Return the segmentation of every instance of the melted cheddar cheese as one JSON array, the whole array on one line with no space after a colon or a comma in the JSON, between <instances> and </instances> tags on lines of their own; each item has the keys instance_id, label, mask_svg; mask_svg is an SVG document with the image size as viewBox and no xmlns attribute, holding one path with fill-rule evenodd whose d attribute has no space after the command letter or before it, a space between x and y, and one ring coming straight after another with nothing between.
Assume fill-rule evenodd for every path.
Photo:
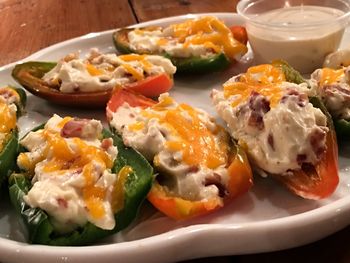
<instances>
[{"instance_id":1,"label":"melted cheddar cheese","mask_svg":"<svg viewBox=\"0 0 350 263\"><path fill-rule=\"evenodd\" d=\"M175 109L167 109L168 105L174 104L173 98L167 97L166 98L151 108L142 111L141 115L148 119L152 118L156 118L160 124L166 126L172 133L174 137L174 140L170 140L165 143L165 147L174 152L178 151L182 152L182 157L184 162L189 165L203 165L211 169L214 169L227 162L228 146L226 140L218 141L215 137L215 135L222 131L220 126L217 131L213 132L207 128L205 123L201 120L198 112L192 107L186 104L179 104ZM145 128L145 121L140 121L129 124L127 128L132 131L136 132Z\"/></svg>"},{"instance_id":2,"label":"melted cheddar cheese","mask_svg":"<svg viewBox=\"0 0 350 263\"><path fill-rule=\"evenodd\" d=\"M58 223L58 229L63 228L62 232L72 220L72 226L83 224L88 221L104 229L111 229L115 227L114 213L123 206L123 185L129 172L131 168L126 168L119 173L119 179L111 171L115 156L109 152L117 150L114 146L110 146L108 151L101 146L101 133L102 127L99 122L93 127L97 127L93 137L87 140L80 137L62 137L61 133L67 123L74 121L70 116L62 119L57 115L50 119L43 130L29 133L21 143L30 150L20 154L17 161L19 167L35 174L34 184L25 199L28 204L34 207L39 207L47 211ZM52 197L46 200L41 200L42 196L36 189L42 189L42 185L54 185L52 192ZM60 200L57 210L55 200ZM91 121L83 125L90 125ZM55 193L54 189L58 189ZM78 210L77 206L81 206Z\"/></svg>"},{"instance_id":3,"label":"melted cheddar cheese","mask_svg":"<svg viewBox=\"0 0 350 263\"><path fill-rule=\"evenodd\" d=\"M16 126L16 111L15 111L9 107L10 106L6 103L0 102L0 133L7 133L14 129Z\"/></svg>"},{"instance_id":4,"label":"melted cheddar cheese","mask_svg":"<svg viewBox=\"0 0 350 263\"><path fill-rule=\"evenodd\" d=\"M128 33L128 38L130 46L136 50L147 50L148 52L160 54L165 53L175 57L206 56L209 54L213 54L224 53L229 59L233 60L247 52L247 47L234 38L230 29L221 21L215 17L211 16L206 16L196 19L188 20L182 23L174 24L162 29L157 28L155 29L139 29L133 30Z\"/></svg>"},{"instance_id":5,"label":"melted cheddar cheese","mask_svg":"<svg viewBox=\"0 0 350 263\"><path fill-rule=\"evenodd\" d=\"M181 151L183 155L183 161L189 165L203 165L211 169L217 168L219 166L227 162L227 157L228 147L226 141L222 141L216 142L215 133L206 128L204 123L200 119L197 112L190 106L185 104L181 104L176 108L171 110L167 110L165 114L150 114L146 111L144 111L140 114L148 118L157 118L160 124L164 125L173 132L173 135L177 138L166 142L166 147L172 151ZM145 122L136 122L128 125L128 129L135 132L142 130L145 126ZM152 110L159 111L165 111L166 109L159 105L156 105ZM190 120L184 116L184 113L190 115L191 119Z\"/></svg>"},{"instance_id":6,"label":"melted cheddar cheese","mask_svg":"<svg viewBox=\"0 0 350 263\"><path fill-rule=\"evenodd\" d=\"M266 85L274 83L279 83L285 81L285 76L282 70L279 68L269 64L263 64L261 65L255 66L248 68L247 72L240 75L239 81L250 84L262 85Z\"/></svg>"},{"instance_id":7,"label":"melted cheddar cheese","mask_svg":"<svg viewBox=\"0 0 350 263\"><path fill-rule=\"evenodd\" d=\"M129 54L127 55L120 55L119 58L124 61L127 62L129 62L136 61L140 63L145 72L149 72L152 68L153 64L148 61L148 57L147 55ZM137 81L144 79L145 77L143 71L142 73L129 64L125 63L126 64L122 64L122 65L126 71L134 77Z\"/></svg>"},{"instance_id":8,"label":"melted cheddar cheese","mask_svg":"<svg viewBox=\"0 0 350 263\"><path fill-rule=\"evenodd\" d=\"M223 85L224 89L224 94L225 98L228 98L234 96L231 107L235 107L242 103L246 102L250 96L253 91L254 91L270 99L270 107L275 107L279 102L282 96L282 89L280 85L285 79L284 73L280 69L268 64L261 65L249 68L246 73L240 75L238 81L232 82L227 82Z\"/></svg>"},{"instance_id":9,"label":"melted cheddar cheese","mask_svg":"<svg viewBox=\"0 0 350 263\"><path fill-rule=\"evenodd\" d=\"M0 89L0 153L3 149L4 145L8 138L9 133L16 128L17 118L16 116L17 110L15 103L19 101L20 99L18 94L14 90L9 87L3 87L1 88Z\"/></svg>"},{"instance_id":10,"label":"melted cheddar cheese","mask_svg":"<svg viewBox=\"0 0 350 263\"><path fill-rule=\"evenodd\" d=\"M228 148L227 141L217 141L214 132L209 130L200 119L198 113L195 109L188 105L184 104L180 104L177 108L167 111L164 117L160 119L160 123L164 123L169 126L174 133L177 139L166 141L166 147L173 151L181 151L183 156L183 161L189 165L203 165L211 169L214 169L221 165L225 164L227 161ZM184 113L189 115L191 119L185 118Z\"/></svg>"},{"instance_id":11,"label":"melted cheddar cheese","mask_svg":"<svg viewBox=\"0 0 350 263\"><path fill-rule=\"evenodd\" d=\"M99 76L103 74L104 74L104 70L103 72L102 70L95 67L94 65L87 63L86 65L86 69L91 76Z\"/></svg>"},{"instance_id":12,"label":"melted cheddar cheese","mask_svg":"<svg viewBox=\"0 0 350 263\"><path fill-rule=\"evenodd\" d=\"M77 57L67 61L63 59L50 71L43 76L43 80L49 84L56 87L59 86L60 91L65 93L84 92L92 92L112 89L117 86L133 83L144 79L149 76L163 74L173 75L177 69L172 64L170 60L160 56L144 55L131 54L118 56L115 54L102 54L95 50L93 50L87 59L81 59Z\"/></svg>"},{"instance_id":13,"label":"melted cheddar cheese","mask_svg":"<svg viewBox=\"0 0 350 263\"><path fill-rule=\"evenodd\" d=\"M230 150L230 144L228 135L222 127L216 124L208 114L200 110L185 104L179 104L166 94L162 94L159 99L159 102L153 106L145 109L138 107L130 107L127 103L118 109L117 112L111 113L112 118L111 125L118 130L126 144L133 147L142 153L148 160L153 161L154 166L163 173L167 174L171 178L168 186L170 191L175 194L191 200L199 200L203 198L218 198L218 189L215 185L207 186L205 184L206 180L215 174L221 178L223 186L227 181L227 164L229 160Z\"/></svg>"},{"instance_id":14,"label":"melted cheddar cheese","mask_svg":"<svg viewBox=\"0 0 350 263\"><path fill-rule=\"evenodd\" d=\"M223 84L223 91L213 90L211 96L216 109L220 117L225 121L232 136L247 152L252 163L263 176L267 173L283 175L292 170L299 170L303 163L315 164L319 161L326 146L327 119L320 109L314 108L308 99L308 90L307 83L298 84L287 82L283 72L280 68L266 64L249 68L246 73L235 76ZM313 140L316 135L320 135L316 146Z\"/></svg>"},{"instance_id":15,"label":"melted cheddar cheese","mask_svg":"<svg viewBox=\"0 0 350 263\"><path fill-rule=\"evenodd\" d=\"M112 200L111 202L112 208L115 213L119 211L123 208L124 204L124 195L125 197L124 191L124 187L129 174L133 172L133 171L132 167L128 166L124 166L118 173L118 177L114 185L114 189L115 189L112 194Z\"/></svg>"},{"instance_id":16,"label":"melted cheddar cheese","mask_svg":"<svg viewBox=\"0 0 350 263\"><path fill-rule=\"evenodd\" d=\"M247 47L233 38L233 36L229 28L222 22L215 17L208 16L198 19L189 20L183 23L172 25L173 33L174 37L187 48L190 44L195 45L204 45L205 47L213 49L215 53L224 52L229 58L233 59L237 53L246 53Z\"/></svg>"},{"instance_id":17,"label":"melted cheddar cheese","mask_svg":"<svg viewBox=\"0 0 350 263\"><path fill-rule=\"evenodd\" d=\"M323 68L315 70L311 75L311 80L316 82L318 86L317 87L318 94L322 99L325 105L333 117L337 119L341 119L350 120L350 100L349 96L350 92L350 82L349 67L344 67L340 69Z\"/></svg>"},{"instance_id":18,"label":"melted cheddar cheese","mask_svg":"<svg viewBox=\"0 0 350 263\"><path fill-rule=\"evenodd\" d=\"M333 84L340 81L345 76L345 72L344 68L340 69L323 68L322 71L321 75L320 84L321 85Z\"/></svg>"}]
</instances>

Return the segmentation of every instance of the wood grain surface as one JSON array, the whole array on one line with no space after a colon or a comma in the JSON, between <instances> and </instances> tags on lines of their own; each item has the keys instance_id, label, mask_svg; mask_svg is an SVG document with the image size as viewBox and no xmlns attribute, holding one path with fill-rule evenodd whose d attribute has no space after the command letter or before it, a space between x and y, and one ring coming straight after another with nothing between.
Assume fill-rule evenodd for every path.
<instances>
[{"instance_id":1,"label":"wood grain surface","mask_svg":"<svg viewBox=\"0 0 350 263\"><path fill-rule=\"evenodd\" d=\"M22 0L0 0L0 15L1 19L0 28L0 65L2 65L19 60L43 48L59 42L91 32L95 32L124 26L133 24L137 21L127 0Z\"/></svg>"},{"instance_id":2,"label":"wood grain surface","mask_svg":"<svg viewBox=\"0 0 350 263\"><path fill-rule=\"evenodd\" d=\"M139 22L142 22L156 19L166 17L191 13L219 12L235 12L238 1L239 0L173 0L131 0L132 5L136 16Z\"/></svg>"},{"instance_id":3,"label":"wood grain surface","mask_svg":"<svg viewBox=\"0 0 350 263\"><path fill-rule=\"evenodd\" d=\"M0 0L0 66L23 58L43 48L64 40L82 35L91 32L101 31L159 18L189 13L214 12L234 12L238 0L131 0ZM297 248L276 252L261 254L209 258L192 260L187 262L196 263L202 262L213 263L235 262L246 263L285 262L289 263L312 262L350 262L350 250L348 246L350 242L350 227L347 228L317 242Z\"/></svg>"}]
</instances>

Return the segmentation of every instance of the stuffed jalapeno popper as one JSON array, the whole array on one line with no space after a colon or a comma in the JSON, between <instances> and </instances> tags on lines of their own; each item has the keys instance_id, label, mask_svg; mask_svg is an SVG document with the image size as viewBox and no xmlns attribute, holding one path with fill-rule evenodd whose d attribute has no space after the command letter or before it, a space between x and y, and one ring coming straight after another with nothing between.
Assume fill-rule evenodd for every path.
<instances>
[{"instance_id":1,"label":"stuffed jalapeno popper","mask_svg":"<svg viewBox=\"0 0 350 263\"><path fill-rule=\"evenodd\" d=\"M17 119L23 112L26 101L26 96L24 91L10 86L0 87L0 186L11 173L11 171L14 167L15 162L18 149L18 138Z\"/></svg>"},{"instance_id":2,"label":"stuffed jalapeno popper","mask_svg":"<svg viewBox=\"0 0 350 263\"><path fill-rule=\"evenodd\" d=\"M101 238L114 233L124 228L135 218L138 208L146 196L152 184L152 169L146 160L139 154L130 148L125 147L120 139L102 128L101 122L95 120L79 119L68 117L62 118L55 114L46 124L27 134L20 142L23 148L17 159L17 165L21 172L10 175L9 190L12 203L21 215L29 233L29 242L52 245L82 245L91 243Z\"/></svg>"},{"instance_id":3,"label":"stuffed jalapeno popper","mask_svg":"<svg viewBox=\"0 0 350 263\"><path fill-rule=\"evenodd\" d=\"M235 26L230 29L221 21L213 16L205 16L165 27L127 28L117 30L114 34L113 37L116 48L122 53L157 54L170 58L173 63L177 68L177 72L196 73L210 72L223 70L233 62L239 60L247 51L246 43L247 39L246 31L243 27Z\"/></svg>"},{"instance_id":4,"label":"stuffed jalapeno popper","mask_svg":"<svg viewBox=\"0 0 350 263\"><path fill-rule=\"evenodd\" d=\"M331 68L324 68L318 69L311 74L311 79L315 81L318 87L318 93L327 108L332 116L337 134L338 135L344 138L350 138L350 66L335 69Z\"/></svg>"},{"instance_id":5,"label":"stuffed jalapeno popper","mask_svg":"<svg viewBox=\"0 0 350 263\"><path fill-rule=\"evenodd\" d=\"M50 62L28 62L16 65L12 73L13 78L30 92L38 96L52 101L59 104L67 104L90 107L96 106L105 106L113 90L117 86L122 86L133 90L149 97L155 97L162 93L167 91L172 87L173 83L172 77L176 70L169 59L160 56L131 54L118 56L115 54L102 54L96 49L92 49L87 58L80 58L78 53L68 55L56 63Z\"/></svg>"},{"instance_id":6,"label":"stuffed jalapeno popper","mask_svg":"<svg viewBox=\"0 0 350 263\"><path fill-rule=\"evenodd\" d=\"M234 77L224 83L222 91L213 90L212 99L218 113L227 124L231 134L246 151L256 171L263 175L270 174L284 183L294 193L305 198L316 199L327 197L335 190L338 183L337 154L337 142L331 118L319 98L311 96L316 92L309 88L308 83L304 82L301 76L284 63L278 62L272 64L261 65L249 68L247 72Z\"/></svg>"},{"instance_id":7,"label":"stuffed jalapeno popper","mask_svg":"<svg viewBox=\"0 0 350 263\"><path fill-rule=\"evenodd\" d=\"M178 104L166 93L161 95L158 101L151 100L124 89L119 89L113 95L107 106L107 116L111 126L122 137L125 144L136 149L146 157L153 165L158 174L149 194L148 199L155 207L165 214L175 219L186 219L208 213L223 206L227 202L235 197L248 191L252 183L252 176L250 166L243 150L231 141L227 132L220 126L205 112L185 104Z\"/></svg>"}]
</instances>

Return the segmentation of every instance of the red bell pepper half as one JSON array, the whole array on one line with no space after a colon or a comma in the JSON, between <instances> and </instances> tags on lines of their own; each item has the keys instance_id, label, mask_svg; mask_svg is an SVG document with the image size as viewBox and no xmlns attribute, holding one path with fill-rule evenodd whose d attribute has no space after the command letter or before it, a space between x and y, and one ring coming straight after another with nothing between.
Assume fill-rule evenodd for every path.
<instances>
[{"instance_id":1,"label":"red bell pepper half","mask_svg":"<svg viewBox=\"0 0 350 263\"><path fill-rule=\"evenodd\" d=\"M230 29L235 39L241 43L242 43L246 45L248 40L247 32L245 28L246 27L240 26L231 26Z\"/></svg>"},{"instance_id":2,"label":"red bell pepper half","mask_svg":"<svg viewBox=\"0 0 350 263\"><path fill-rule=\"evenodd\" d=\"M316 166L296 171L292 175L284 176L280 176L279 180L287 186L291 191L300 196L309 199L315 199L315 200L327 197L334 192L339 182L338 171L337 145L335 137L334 130L327 135L327 150L323 158Z\"/></svg>"},{"instance_id":3,"label":"red bell pepper half","mask_svg":"<svg viewBox=\"0 0 350 263\"><path fill-rule=\"evenodd\" d=\"M147 77L144 79L133 83L127 84L126 83L125 88L132 90L137 93L139 93L147 97L158 97L159 95L168 91L172 88L173 84L173 81L170 76L165 73L161 74Z\"/></svg>"},{"instance_id":4,"label":"red bell pepper half","mask_svg":"<svg viewBox=\"0 0 350 263\"><path fill-rule=\"evenodd\" d=\"M278 176L279 180L286 185L286 187L296 194L304 198L317 200L327 197L334 192L339 182L338 169L338 148L336 135L331 117L318 97L311 97L310 100L314 106L320 108L327 117L327 121L329 130L326 139L326 145L327 149L319 163L314 166L301 167L303 168L301 170L295 171L291 175L283 176Z\"/></svg>"}]
</instances>

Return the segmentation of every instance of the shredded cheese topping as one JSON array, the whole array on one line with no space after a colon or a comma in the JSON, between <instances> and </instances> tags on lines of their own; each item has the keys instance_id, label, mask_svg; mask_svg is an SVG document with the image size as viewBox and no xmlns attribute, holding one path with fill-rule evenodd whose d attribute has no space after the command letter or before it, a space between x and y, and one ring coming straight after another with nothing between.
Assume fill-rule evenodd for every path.
<instances>
[{"instance_id":1,"label":"shredded cheese topping","mask_svg":"<svg viewBox=\"0 0 350 263\"><path fill-rule=\"evenodd\" d=\"M8 139L7 134L11 132L12 130L16 128L17 119L16 114L16 107L14 104L15 101L19 101L20 99L18 94L14 90L9 87L4 87L0 88L0 153L3 149L4 145L3 146L4 142ZM12 97L10 100L10 96L15 98L13 101Z\"/></svg>"},{"instance_id":2,"label":"shredded cheese topping","mask_svg":"<svg viewBox=\"0 0 350 263\"><path fill-rule=\"evenodd\" d=\"M239 76L239 81L235 82L228 82L224 84L224 95L226 99L232 96L236 96L236 98L232 103L231 107L235 107L243 102L247 101L252 92L255 91L266 97L270 99L270 105L273 109L279 102L282 96L282 88L279 86L285 79L284 73L280 69L268 64L261 65L249 68L246 73Z\"/></svg>"},{"instance_id":3,"label":"shredded cheese topping","mask_svg":"<svg viewBox=\"0 0 350 263\"><path fill-rule=\"evenodd\" d=\"M228 145L227 141L221 141L217 142L215 135L222 131L222 127L218 127L214 133L207 128L205 124L200 118L198 112L192 107L186 104L180 104L173 109L167 109L168 105L173 104L173 98L167 97L162 101L149 109L150 111L146 109L140 113L145 117L149 118L157 118L160 124L166 125L169 128L176 139L172 140L166 142L166 147L174 152L178 151L182 152L182 157L184 162L190 165L202 165L211 169L214 169L227 162L228 154ZM128 125L128 129L136 131L144 128L144 122L136 122Z\"/></svg>"},{"instance_id":4,"label":"shredded cheese topping","mask_svg":"<svg viewBox=\"0 0 350 263\"><path fill-rule=\"evenodd\" d=\"M30 151L21 153L18 157L17 162L20 168L35 174L33 188L37 182L44 184L47 182L51 184L61 180L63 181L57 186L75 193L81 198L81 201L77 200L73 201L78 204L82 201L86 215L89 221L104 229L111 229L115 226L114 217L114 213L123 208L124 200L124 184L127 178L128 174L132 172L132 168L127 166L121 169L118 175L110 173L113 165L115 156L111 155L106 149L102 147L99 139L95 138L86 140L80 137L62 137L62 128L69 122L74 119L70 117L65 117L55 124L57 128L47 127L32 134L32 140L39 138L43 143L36 142L37 146ZM33 199L40 199L37 193L33 193L28 200L32 204L39 201ZM79 183L74 183L70 185L69 178L74 176ZM82 221L79 219L70 219L74 221ZM32 145L28 141L24 144ZM62 213L68 213L68 211L62 211ZM50 199L44 202L51 202ZM93 136L99 136L97 133ZM64 200L64 196L60 199ZM74 218L75 215L70 215ZM68 190L66 188L69 184ZM116 147L112 145L110 147Z\"/></svg>"},{"instance_id":5,"label":"shredded cheese topping","mask_svg":"<svg viewBox=\"0 0 350 263\"><path fill-rule=\"evenodd\" d=\"M222 21L215 17L211 16L206 16L196 19L188 20L182 23L174 24L164 28L154 28L136 29L129 32L128 35L129 42L132 47L137 50L147 50L147 52L160 54L165 53L175 57L207 56L209 54L215 54L224 53L228 58L232 60L236 59L247 52L247 46L235 39L231 31Z\"/></svg>"},{"instance_id":6,"label":"shredded cheese topping","mask_svg":"<svg viewBox=\"0 0 350 263\"><path fill-rule=\"evenodd\" d=\"M317 84L317 90L319 97L321 97L324 103L328 110L335 119L341 119L350 120L350 100L349 95L350 89L350 85L349 81L350 75L349 67L343 67L339 69L327 68L321 68L314 71L311 75L311 81L315 81Z\"/></svg>"},{"instance_id":7,"label":"shredded cheese topping","mask_svg":"<svg viewBox=\"0 0 350 263\"><path fill-rule=\"evenodd\" d=\"M327 119L320 109L316 108L309 102L307 83L298 84L287 82L283 70L272 65L265 64L249 68L246 73L233 77L223 85L223 91L213 90L211 95L217 111L227 124L231 134L246 151L252 163L264 175L268 173L285 175L290 171L300 169L304 163L315 164L320 161L326 149Z\"/></svg>"},{"instance_id":8,"label":"shredded cheese topping","mask_svg":"<svg viewBox=\"0 0 350 263\"><path fill-rule=\"evenodd\" d=\"M140 81L148 77L163 74L171 75L175 73L176 67L172 65L170 60L161 56L151 55L141 55L133 54L116 56L116 54L101 54L97 49L92 49L90 55L85 59L80 59L78 54L72 55L67 59L60 60L54 68L43 76L43 80L52 86L58 87L60 91L65 93L88 92L93 92L103 90L109 90L121 85L126 85Z\"/></svg>"},{"instance_id":9,"label":"shredded cheese topping","mask_svg":"<svg viewBox=\"0 0 350 263\"><path fill-rule=\"evenodd\" d=\"M345 68L339 69L323 68L322 70L320 82L320 85L324 85L331 84L338 82L345 76Z\"/></svg>"},{"instance_id":10,"label":"shredded cheese topping","mask_svg":"<svg viewBox=\"0 0 350 263\"><path fill-rule=\"evenodd\" d=\"M110 123L121 135L125 144L136 149L144 155L146 159L152 162L159 175L159 183L168 189L170 194L184 199L193 201L213 199L221 202L229 184L230 176L227 166L232 158L232 154L229 135L224 128L217 124L211 116L202 110L195 108L183 103L178 103L166 93L159 96L159 102L146 108L130 105L126 102L117 108L115 112L110 112L112 119Z\"/></svg>"},{"instance_id":11,"label":"shredded cheese topping","mask_svg":"<svg viewBox=\"0 0 350 263\"><path fill-rule=\"evenodd\" d=\"M186 22L174 25L171 26L174 31L174 36L178 39L180 43L183 43L185 48L192 44L199 45L203 45L214 50L216 54L217 53L224 52L228 57L232 59L238 53L247 51L247 47L243 44L236 40L234 38L229 28L221 21L215 17L207 16L199 19L195 19L186 21Z\"/></svg>"},{"instance_id":12,"label":"shredded cheese topping","mask_svg":"<svg viewBox=\"0 0 350 263\"><path fill-rule=\"evenodd\" d=\"M7 133L9 132L16 127L16 112L13 112L10 108L8 104L1 102L0 103L0 133Z\"/></svg>"}]
</instances>

